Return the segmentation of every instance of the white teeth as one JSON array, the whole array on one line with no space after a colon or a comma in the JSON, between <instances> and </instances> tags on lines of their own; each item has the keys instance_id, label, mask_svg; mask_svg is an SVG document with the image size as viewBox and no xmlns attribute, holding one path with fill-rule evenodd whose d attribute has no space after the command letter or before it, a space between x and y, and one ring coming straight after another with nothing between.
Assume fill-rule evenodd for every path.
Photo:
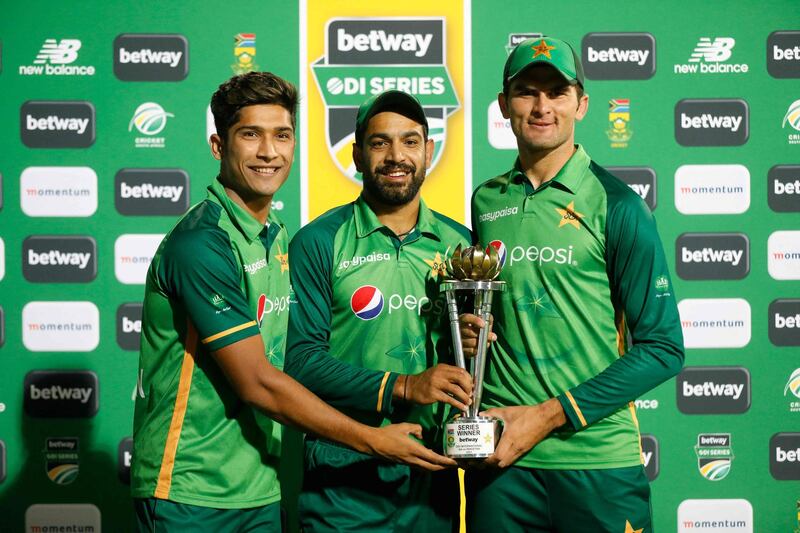
<instances>
[{"instance_id":1,"label":"white teeth","mask_svg":"<svg viewBox=\"0 0 800 533\"><path fill-rule=\"evenodd\" d=\"M277 173L277 169L273 167L251 167L252 170L260 174L261 174L269 175Z\"/></svg>"}]
</instances>

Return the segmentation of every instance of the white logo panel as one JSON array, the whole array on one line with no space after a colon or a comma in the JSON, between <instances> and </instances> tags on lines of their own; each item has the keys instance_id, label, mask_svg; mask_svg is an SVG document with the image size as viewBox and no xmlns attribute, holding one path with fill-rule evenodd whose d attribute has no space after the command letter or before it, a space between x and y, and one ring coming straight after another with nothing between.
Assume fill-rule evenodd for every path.
<instances>
[{"instance_id":1,"label":"white logo panel","mask_svg":"<svg viewBox=\"0 0 800 533\"><path fill-rule=\"evenodd\" d=\"M707 531L717 533L753 533L753 508L749 501L742 499L689 499L681 502L677 510L678 532L683 533L702 531Z\"/></svg>"},{"instance_id":2,"label":"white logo panel","mask_svg":"<svg viewBox=\"0 0 800 533\"><path fill-rule=\"evenodd\" d=\"M33 217L87 217L95 214L98 204L98 179L96 173L90 167L29 167L22 171L20 179L20 200L22 211L27 215Z\"/></svg>"},{"instance_id":3,"label":"white logo panel","mask_svg":"<svg viewBox=\"0 0 800 533\"><path fill-rule=\"evenodd\" d=\"M737 214L746 212L750 204L750 175L748 169L741 165L683 165L676 170L674 199L677 210L684 214Z\"/></svg>"},{"instance_id":4,"label":"white logo panel","mask_svg":"<svg viewBox=\"0 0 800 533\"><path fill-rule=\"evenodd\" d=\"M771 234L768 239L768 272L773 279L780 280L800 280L800 231L776 231Z\"/></svg>"},{"instance_id":5,"label":"white logo panel","mask_svg":"<svg viewBox=\"0 0 800 533\"><path fill-rule=\"evenodd\" d=\"M116 239L114 247L115 263L115 276L122 284L144 284L148 268L157 249L165 234L125 234Z\"/></svg>"},{"instance_id":6,"label":"white logo panel","mask_svg":"<svg viewBox=\"0 0 800 533\"><path fill-rule=\"evenodd\" d=\"M95 505L89 504L34 504L27 508L25 515L25 533L31 533L57 531L88 531L101 532L101 513Z\"/></svg>"},{"instance_id":7,"label":"white logo panel","mask_svg":"<svg viewBox=\"0 0 800 533\"><path fill-rule=\"evenodd\" d=\"M0 238L0 280L4 279L5 271L5 249L4 242L2 238Z\"/></svg>"},{"instance_id":8,"label":"white logo panel","mask_svg":"<svg viewBox=\"0 0 800 533\"><path fill-rule=\"evenodd\" d=\"M736 348L745 346L749 343L751 336L751 309L749 304L746 300L738 298L729 299L685 299L679 302L678 307L684 339L685 348Z\"/></svg>"},{"instance_id":9,"label":"white logo panel","mask_svg":"<svg viewBox=\"0 0 800 533\"><path fill-rule=\"evenodd\" d=\"M488 108L488 141L493 148L500 149L517 149L517 142L510 125L510 121L502 116L499 104L497 100L493 100Z\"/></svg>"},{"instance_id":10,"label":"white logo panel","mask_svg":"<svg viewBox=\"0 0 800 533\"><path fill-rule=\"evenodd\" d=\"M69 352L86 352L94 350L99 345L99 311L94 303L85 301L72 302L44 301L34 301L25 305L22 311L23 344L28 350L36 352L46 351Z\"/></svg>"}]
</instances>

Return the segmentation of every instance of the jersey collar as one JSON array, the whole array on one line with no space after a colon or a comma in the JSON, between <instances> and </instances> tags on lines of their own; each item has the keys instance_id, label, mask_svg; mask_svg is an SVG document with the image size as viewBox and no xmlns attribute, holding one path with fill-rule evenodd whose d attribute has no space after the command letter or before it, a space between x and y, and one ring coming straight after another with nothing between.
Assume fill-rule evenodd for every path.
<instances>
[{"instance_id":1,"label":"jersey collar","mask_svg":"<svg viewBox=\"0 0 800 533\"><path fill-rule=\"evenodd\" d=\"M546 187L551 186L564 190L572 194L576 194L583 180L585 174L591 162L590 158L581 145L577 144L575 152L553 178L535 190L527 177L522 170L519 158L516 159L514 166L509 174L509 184L523 184L526 194L532 194L541 190Z\"/></svg>"},{"instance_id":2,"label":"jersey collar","mask_svg":"<svg viewBox=\"0 0 800 533\"><path fill-rule=\"evenodd\" d=\"M208 198L217 203L225 210L234 225L250 243L261 235L266 237L267 241L271 243L282 228L283 224L271 208L267 220L270 226L267 227L255 218L243 208L231 200L225 191L224 187L217 176L208 187Z\"/></svg>"},{"instance_id":3,"label":"jersey collar","mask_svg":"<svg viewBox=\"0 0 800 533\"><path fill-rule=\"evenodd\" d=\"M382 224L364 199L360 194L354 203L354 217L357 237L362 238L367 236L374 232L385 228L390 236L392 232ZM420 206L416 228L412 234L420 234L439 240L438 222L432 212L427 206L424 201L420 198Z\"/></svg>"}]
</instances>

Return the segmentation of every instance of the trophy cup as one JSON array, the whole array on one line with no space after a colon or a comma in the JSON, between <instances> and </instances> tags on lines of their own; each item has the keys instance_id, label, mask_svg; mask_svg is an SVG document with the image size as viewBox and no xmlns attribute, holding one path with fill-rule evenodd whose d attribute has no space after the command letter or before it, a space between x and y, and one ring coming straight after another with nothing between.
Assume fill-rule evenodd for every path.
<instances>
[{"instance_id":1,"label":"trophy cup","mask_svg":"<svg viewBox=\"0 0 800 533\"><path fill-rule=\"evenodd\" d=\"M495 248L490 245L485 250L478 244L464 249L459 245L446 260L447 279L440 284L440 292L445 292L447 304L456 363L459 367L467 369L459 326L458 294L471 294L474 299L474 314L484 319L484 327L480 329L475 357L471 360L470 371L473 381L473 402L465 412L445 424L444 447L446 456L457 459L483 459L493 454L501 431L499 419L478 416L482 396L493 291L503 292L506 287L505 282L495 281L501 270L500 258Z\"/></svg>"}]
</instances>

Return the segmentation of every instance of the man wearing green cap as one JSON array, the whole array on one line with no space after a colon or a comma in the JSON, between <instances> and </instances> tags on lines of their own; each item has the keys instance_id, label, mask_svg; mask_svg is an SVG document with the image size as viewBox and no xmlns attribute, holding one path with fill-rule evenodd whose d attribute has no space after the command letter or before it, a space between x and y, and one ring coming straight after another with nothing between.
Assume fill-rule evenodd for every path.
<instances>
[{"instance_id":1,"label":"man wearing green cap","mask_svg":"<svg viewBox=\"0 0 800 533\"><path fill-rule=\"evenodd\" d=\"M588 104L580 60L569 44L556 38L547 37L524 40L512 51L505 65L499 105L517 140L518 156L512 169L479 185L472 198L473 231L479 242L497 247L505 264L500 278L510 285L494 309L496 341L491 346L482 406L486 415L502 419L505 428L494 455L485 462L495 468L467 472L467 509L469 531L533 531L638 532L651 531L650 491L642 464L639 430L632 400L678 373L684 360L682 334L666 261L652 214L637 194L590 159L583 147L574 143L574 125L586 115ZM468 350L474 350L480 318L470 315L461 318Z\"/></svg>"},{"instance_id":2,"label":"man wearing green cap","mask_svg":"<svg viewBox=\"0 0 800 533\"><path fill-rule=\"evenodd\" d=\"M364 190L354 202L332 209L301 229L290 244L295 301L290 310L286 371L325 400L366 425L381 426L396 421L412 421L422 425L425 444L441 449L441 429L449 406L463 410L469 402L473 383L464 369L438 363L451 355L444 303L437 290L446 248L470 242L468 229L427 207L420 197L420 188L432 159L434 144L422 106L413 96L399 91L386 91L362 103L357 113L353 159L363 178ZM305 475L298 505L304 531L449 531L453 526L458 508L458 483L455 469L433 475L376 459L321 438L305 439Z\"/></svg>"}]
</instances>

